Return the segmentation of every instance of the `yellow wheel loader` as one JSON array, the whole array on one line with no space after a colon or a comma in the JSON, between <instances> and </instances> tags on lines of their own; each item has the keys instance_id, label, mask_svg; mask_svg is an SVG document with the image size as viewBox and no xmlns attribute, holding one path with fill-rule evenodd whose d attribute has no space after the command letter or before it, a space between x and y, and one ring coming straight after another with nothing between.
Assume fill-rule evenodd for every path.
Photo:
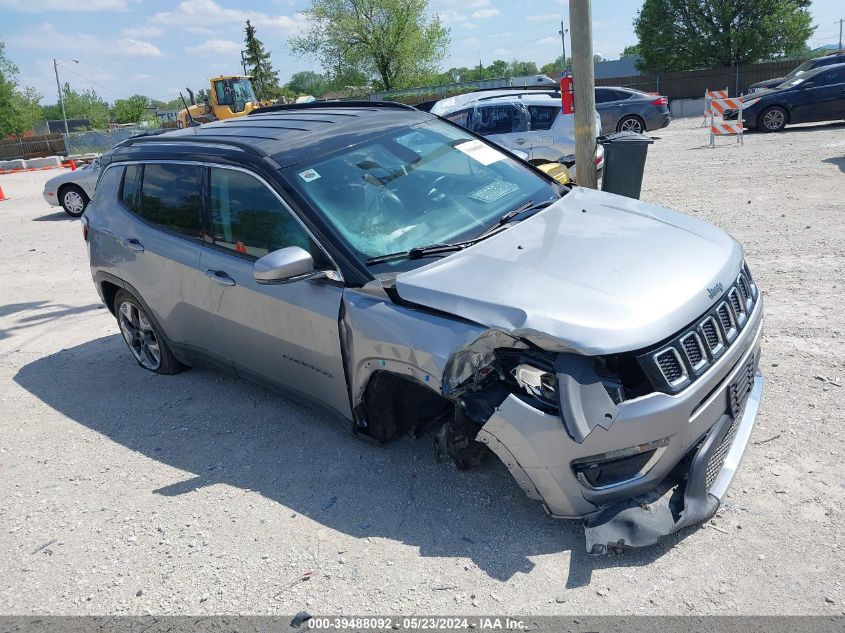
<instances>
[{"instance_id":1,"label":"yellow wheel loader","mask_svg":"<svg viewBox=\"0 0 845 633\"><path fill-rule=\"evenodd\" d=\"M210 87L210 99L201 104L197 104L193 91L187 88L191 105L187 104L181 94L183 102L186 107L177 113L177 128L182 128L199 125L213 121L243 116L264 105L270 105L270 102L259 102L255 95L249 76L235 75L233 76L220 76L209 79Z\"/></svg>"}]
</instances>

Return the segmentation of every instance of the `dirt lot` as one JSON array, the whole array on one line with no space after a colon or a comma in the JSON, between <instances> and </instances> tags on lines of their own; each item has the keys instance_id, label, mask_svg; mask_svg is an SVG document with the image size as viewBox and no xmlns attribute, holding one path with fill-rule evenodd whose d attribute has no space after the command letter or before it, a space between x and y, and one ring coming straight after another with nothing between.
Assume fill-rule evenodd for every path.
<instances>
[{"instance_id":1,"label":"dirt lot","mask_svg":"<svg viewBox=\"0 0 845 633\"><path fill-rule=\"evenodd\" d=\"M749 135L743 148L725 139L712 151L698 120L682 120L654 134L642 198L713 221L739 238L767 302L763 365L767 380L763 407L746 458L726 504L711 524L683 532L659 547L602 559L585 555L580 525L546 519L539 505L526 499L498 461L465 473L437 463L428 441L402 441L383 449L361 442L322 414L247 383L210 371L192 370L171 378L149 374L135 365L92 286L79 224L42 202L42 183L56 171L0 176L0 184L11 199L0 203L0 608L3 614L278 613L507 613L836 614L845 612L845 413L845 292L845 124L804 126L776 135Z\"/></svg>"}]
</instances>

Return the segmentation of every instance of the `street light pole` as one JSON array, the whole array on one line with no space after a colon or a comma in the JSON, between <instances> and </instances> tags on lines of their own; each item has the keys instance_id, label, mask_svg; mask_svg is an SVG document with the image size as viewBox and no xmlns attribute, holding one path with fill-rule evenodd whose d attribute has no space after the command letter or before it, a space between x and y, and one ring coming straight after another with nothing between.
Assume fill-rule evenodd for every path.
<instances>
[{"instance_id":1,"label":"street light pole","mask_svg":"<svg viewBox=\"0 0 845 633\"><path fill-rule=\"evenodd\" d=\"M62 89L61 86L58 73L58 67L63 61L58 61L54 58L53 60L54 64L54 71L57 83L57 87L64 125L65 135L69 134ZM73 59L73 63L79 63L79 59Z\"/></svg>"},{"instance_id":2,"label":"street light pole","mask_svg":"<svg viewBox=\"0 0 845 633\"><path fill-rule=\"evenodd\" d=\"M566 52L565 39L565 35L569 30L564 28L564 23L565 22L561 21L561 27L559 33L561 37L563 56L563 70L565 74L567 64L566 63Z\"/></svg>"}]
</instances>

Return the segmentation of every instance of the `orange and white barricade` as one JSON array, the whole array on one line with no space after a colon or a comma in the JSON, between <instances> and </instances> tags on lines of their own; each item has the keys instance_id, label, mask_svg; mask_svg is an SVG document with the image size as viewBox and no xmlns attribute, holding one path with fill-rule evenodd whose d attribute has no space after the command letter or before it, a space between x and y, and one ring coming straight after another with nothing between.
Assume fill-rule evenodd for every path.
<instances>
[{"instance_id":1,"label":"orange and white barricade","mask_svg":"<svg viewBox=\"0 0 845 633\"><path fill-rule=\"evenodd\" d=\"M722 90L705 90L705 103L702 127L707 126L712 120L712 113L711 102L715 99L724 99L728 97L728 89L726 88Z\"/></svg>"},{"instance_id":2,"label":"orange and white barricade","mask_svg":"<svg viewBox=\"0 0 845 633\"><path fill-rule=\"evenodd\" d=\"M735 135L738 143L744 145L743 133L744 129L744 122L742 116L742 98L716 98L711 100L710 129L710 146L714 148L716 136ZM728 110L736 112L736 119L728 120L724 119L724 113Z\"/></svg>"}]
</instances>

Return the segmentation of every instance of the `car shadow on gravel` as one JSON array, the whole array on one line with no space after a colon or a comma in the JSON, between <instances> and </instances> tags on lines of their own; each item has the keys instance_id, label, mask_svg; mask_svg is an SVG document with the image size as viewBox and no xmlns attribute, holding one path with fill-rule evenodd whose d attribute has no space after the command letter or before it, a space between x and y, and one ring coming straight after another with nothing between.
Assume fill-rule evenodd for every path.
<instances>
[{"instance_id":1,"label":"car shadow on gravel","mask_svg":"<svg viewBox=\"0 0 845 633\"><path fill-rule=\"evenodd\" d=\"M0 317L9 317L20 312L31 311L37 312L26 316L16 316L10 319L8 324L0 324L0 339L8 338L14 332L42 324L46 322L73 315L80 314L104 308L102 304L98 303L81 306L71 306L64 304L53 304L46 301L38 301L18 304L9 304L0 306Z\"/></svg>"},{"instance_id":2,"label":"car shadow on gravel","mask_svg":"<svg viewBox=\"0 0 845 633\"><path fill-rule=\"evenodd\" d=\"M70 221L78 220L78 218L73 218L63 211L60 211L33 218L32 217L32 221L36 222L51 221L61 221L65 220Z\"/></svg>"},{"instance_id":3,"label":"car shadow on gravel","mask_svg":"<svg viewBox=\"0 0 845 633\"><path fill-rule=\"evenodd\" d=\"M826 159L822 160L822 162L832 164L838 166L839 170L845 173L845 157L833 157Z\"/></svg>"},{"instance_id":4,"label":"car shadow on gravel","mask_svg":"<svg viewBox=\"0 0 845 633\"><path fill-rule=\"evenodd\" d=\"M329 415L244 381L210 370L193 369L175 376L160 376L144 371L132 361L119 335L111 335L60 351L24 365L14 377L15 382L60 413L123 446L193 475L156 489L138 489L137 495L179 496L220 483L256 492L280 504L279 515L287 520L289 511L304 515L325 526L357 538L380 537L418 547L421 556L469 558L492 578L504 581L519 573L528 573L535 566L530 557L571 551L569 570L560 569L560 589L588 585L595 569L647 565L673 547L683 536L673 536L657 547L604 557L590 557L584 550L583 528L576 522L546 518L538 504L527 499L502 464L493 458L480 468L464 472L436 462L432 439L401 440L382 448L354 438L347 427Z\"/></svg>"}]
</instances>

